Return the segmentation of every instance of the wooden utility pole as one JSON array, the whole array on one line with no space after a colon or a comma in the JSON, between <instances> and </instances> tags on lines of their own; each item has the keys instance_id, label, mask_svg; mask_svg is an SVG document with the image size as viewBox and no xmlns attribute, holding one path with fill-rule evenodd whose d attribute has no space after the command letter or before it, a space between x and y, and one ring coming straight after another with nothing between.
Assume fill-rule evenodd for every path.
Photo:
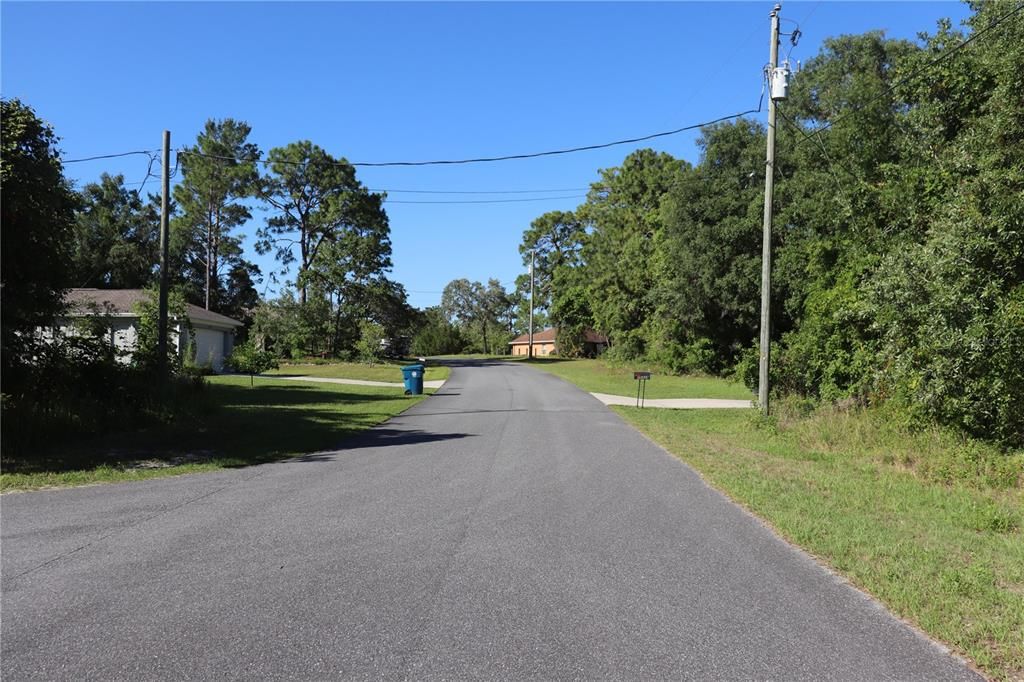
<instances>
[{"instance_id":1,"label":"wooden utility pole","mask_svg":"<svg viewBox=\"0 0 1024 682\"><path fill-rule=\"evenodd\" d=\"M534 311L534 287L535 253L535 249L531 251L530 276L530 302L529 325L529 335L528 358L533 359Z\"/></svg>"},{"instance_id":2,"label":"wooden utility pole","mask_svg":"<svg viewBox=\"0 0 1024 682\"><path fill-rule=\"evenodd\" d=\"M767 150L763 225L761 300L759 362L759 381L758 400L761 411L765 414L769 414L769 395L770 335L771 244L772 236L774 171L776 132L776 102L774 96L770 96L768 104ZM776 4L770 15L771 25L770 60L768 70L768 88L771 92L771 80L774 76L778 61L779 31L781 5Z\"/></svg>"},{"instance_id":3,"label":"wooden utility pole","mask_svg":"<svg viewBox=\"0 0 1024 682\"><path fill-rule=\"evenodd\" d=\"M169 257L169 189L170 131L164 130L163 135L162 162L162 189L160 235L160 263L158 341L157 347L158 357L158 367L160 376L165 377L167 373L168 313L168 295L169 277L168 273Z\"/></svg>"}]
</instances>

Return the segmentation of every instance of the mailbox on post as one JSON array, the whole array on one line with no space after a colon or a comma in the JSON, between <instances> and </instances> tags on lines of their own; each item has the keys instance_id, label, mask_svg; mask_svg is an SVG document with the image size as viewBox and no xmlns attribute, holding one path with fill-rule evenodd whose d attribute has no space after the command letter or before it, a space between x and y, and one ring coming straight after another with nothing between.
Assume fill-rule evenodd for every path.
<instances>
[{"instance_id":1,"label":"mailbox on post","mask_svg":"<svg viewBox=\"0 0 1024 682\"><path fill-rule=\"evenodd\" d=\"M647 371L634 371L634 379L638 381L637 404L637 408L642 408L645 400L645 389L646 381L651 378L651 372Z\"/></svg>"}]
</instances>

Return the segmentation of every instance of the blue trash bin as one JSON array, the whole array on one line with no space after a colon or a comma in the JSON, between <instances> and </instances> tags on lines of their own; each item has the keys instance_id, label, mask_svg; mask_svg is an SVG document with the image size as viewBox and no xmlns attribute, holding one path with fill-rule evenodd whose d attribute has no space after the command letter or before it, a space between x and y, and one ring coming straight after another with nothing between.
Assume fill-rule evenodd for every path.
<instances>
[{"instance_id":1,"label":"blue trash bin","mask_svg":"<svg viewBox=\"0 0 1024 682\"><path fill-rule=\"evenodd\" d=\"M405 395L421 395L423 392L423 383L424 365L420 364L412 364L414 365L403 366L402 368L405 390Z\"/></svg>"}]
</instances>

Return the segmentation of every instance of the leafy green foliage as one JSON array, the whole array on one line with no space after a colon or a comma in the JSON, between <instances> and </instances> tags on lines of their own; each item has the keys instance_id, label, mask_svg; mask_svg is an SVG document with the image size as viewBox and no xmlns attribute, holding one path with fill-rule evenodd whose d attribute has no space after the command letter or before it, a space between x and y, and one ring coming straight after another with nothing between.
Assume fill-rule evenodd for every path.
<instances>
[{"instance_id":1,"label":"leafy green foliage","mask_svg":"<svg viewBox=\"0 0 1024 682\"><path fill-rule=\"evenodd\" d=\"M260 195L274 210L259 233L257 249L260 253L273 253L283 266L298 262L297 284L300 302L306 303L309 286L316 284L326 291L335 291L346 297L349 288L381 273L390 267L391 248L387 216L382 207L383 195L371 193L356 179L355 169L344 159L336 159L308 140L269 150L268 157L270 173L262 179Z\"/></svg>"},{"instance_id":2,"label":"leafy green foliage","mask_svg":"<svg viewBox=\"0 0 1024 682\"><path fill-rule=\"evenodd\" d=\"M524 266L529 267L532 261L534 268L534 293L536 305L542 312L550 308L554 291L554 278L557 271L563 268L571 268L580 265L580 254L585 233L583 223L571 212L554 211L543 214L532 222L530 228L524 232L522 242L519 248ZM524 294L529 294L529 275L525 275Z\"/></svg>"},{"instance_id":3,"label":"leafy green foliage","mask_svg":"<svg viewBox=\"0 0 1024 682\"><path fill-rule=\"evenodd\" d=\"M2 100L0 172L2 179L2 263L3 457L36 458L40 452L88 437L168 421L191 410L193 396L202 386L201 380L182 378L154 380L156 321L155 303L144 316L140 350L129 364L115 352L103 314L79 325L74 335L39 335L36 328L52 328L63 307L65 288L95 277L91 284L106 286L138 286L149 280L153 265L154 209L143 205L137 192L124 190L122 178L106 176L77 196L65 181L56 148L56 135L26 106L16 100ZM74 211L81 208L76 222Z\"/></svg>"},{"instance_id":4,"label":"leafy green foliage","mask_svg":"<svg viewBox=\"0 0 1024 682\"><path fill-rule=\"evenodd\" d=\"M441 309L449 322L454 322L460 327L464 336L470 340L472 350L487 353L507 353L507 343L512 336L514 302L497 279L490 279L486 286L478 282L470 282L464 278L448 282L442 294Z\"/></svg>"},{"instance_id":5,"label":"leafy green foliage","mask_svg":"<svg viewBox=\"0 0 1024 682\"><path fill-rule=\"evenodd\" d=\"M360 360L371 363L378 362L383 358L385 349L383 343L387 337L384 326L365 319L359 326L359 339L356 344L356 350Z\"/></svg>"},{"instance_id":6,"label":"leafy green foliage","mask_svg":"<svg viewBox=\"0 0 1024 682\"><path fill-rule=\"evenodd\" d=\"M572 280L582 274L582 268L560 268L556 273L551 316L557 327L556 346L561 357L570 358L582 357L585 353L585 344L587 331L593 328L593 318L587 293L587 287Z\"/></svg>"},{"instance_id":7,"label":"leafy green foliage","mask_svg":"<svg viewBox=\"0 0 1024 682\"><path fill-rule=\"evenodd\" d=\"M2 431L4 459L35 460L56 448L76 446L85 438L174 421L178 417L194 414L195 398L203 389L203 378L174 376L162 381L156 381L151 364L143 361L153 355L136 355L136 361L129 364L116 357L106 331L100 323L91 331L83 326L76 335L60 336L38 346L29 370L33 389L18 395L5 394L3 398L4 427Z\"/></svg>"},{"instance_id":8,"label":"leafy green foliage","mask_svg":"<svg viewBox=\"0 0 1024 682\"><path fill-rule=\"evenodd\" d=\"M147 372L156 373L159 365L159 351L158 347L159 329L159 291L153 288L144 302L137 305L135 311L139 316L138 334L135 348L131 360L133 366ZM170 290L168 294L168 310L169 326L166 350L166 366L172 374L180 373L186 361L194 360L192 356L193 349L187 347L178 349L183 341L175 330L180 329L189 339L194 335L187 313L187 304L184 294L179 290Z\"/></svg>"},{"instance_id":9,"label":"leafy green foliage","mask_svg":"<svg viewBox=\"0 0 1024 682\"><path fill-rule=\"evenodd\" d=\"M368 320L383 327L387 336L400 336L414 322L412 309L407 305L405 289L385 276L391 266L390 229L381 194L369 192L356 178L355 169L342 158L334 158L313 143L304 141L273 149L268 154L270 173L261 180L260 196L273 210L260 232L256 246L259 253L273 253L286 272L294 263L298 266L295 281L298 309L293 309L293 302L282 297L273 313L269 307L256 317L261 333L273 336L279 353L287 346L292 354L331 354L337 356L359 353L360 325Z\"/></svg>"},{"instance_id":10,"label":"leafy green foliage","mask_svg":"<svg viewBox=\"0 0 1024 682\"><path fill-rule=\"evenodd\" d=\"M460 332L458 327L452 324L444 314L440 307L432 307L425 310L423 323L413 338L411 348L413 353L420 356L444 355L461 353L466 346L466 341Z\"/></svg>"},{"instance_id":11,"label":"leafy green foliage","mask_svg":"<svg viewBox=\"0 0 1024 682\"><path fill-rule=\"evenodd\" d=\"M159 206L152 202L144 203L138 191L125 188L123 175L111 176L104 172L99 182L86 185L80 193L80 207L76 217L73 262L73 283L77 286L115 289L128 288L143 288L154 282L159 260L159 233L160 223Z\"/></svg>"},{"instance_id":12,"label":"leafy green foliage","mask_svg":"<svg viewBox=\"0 0 1024 682\"><path fill-rule=\"evenodd\" d=\"M184 278L189 287L189 298L198 305L231 316L239 316L244 306L255 298L253 280L259 277L259 269L244 259L240 238L230 232L252 218L243 200L256 194L258 175L255 162L261 155L256 145L247 141L251 129L249 124L230 119L208 120L194 145L180 153L182 180L174 189L174 197L180 212L173 229L178 231Z\"/></svg>"},{"instance_id":13,"label":"leafy green foliage","mask_svg":"<svg viewBox=\"0 0 1024 682\"><path fill-rule=\"evenodd\" d=\"M758 334L760 309L760 254L763 175L764 133L759 125L743 120L703 128L698 144L703 153L698 167L683 174L664 200L665 237L663 242L665 275L657 287L657 307L651 329L654 334L650 345L660 363L681 371L720 372L733 364L740 349L751 344Z\"/></svg>"},{"instance_id":14,"label":"leafy green foliage","mask_svg":"<svg viewBox=\"0 0 1024 682\"><path fill-rule=\"evenodd\" d=\"M826 160L842 159L840 174L853 211L822 234L805 234L789 252L789 264L804 263L804 282L794 287L803 300L794 307L800 327L784 340L782 385L802 393L834 400L848 395L874 401L892 400L920 422L934 420L1013 445L1024 445L1024 404L1021 400L1021 361L1024 350L1020 320L1020 291L1024 281L1024 177L1019 170L1024 166L1024 105L1019 96L1024 58L1024 22L1019 15L971 47L865 104L858 99L880 78L898 79L961 42L945 21L921 49L872 35L838 40L800 76L793 108L813 121L841 119L818 137ZM986 4L972 20L976 27L986 26L1000 11ZM814 108L830 92L831 111ZM829 75L838 65L854 78ZM794 205L807 205L813 197L802 197Z\"/></svg>"},{"instance_id":15,"label":"leafy green foliage","mask_svg":"<svg viewBox=\"0 0 1024 682\"><path fill-rule=\"evenodd\" d=\"M255 312L251 337L262 347L273 352L276 356L297 358L309 355L325 355L330 352L332 332L332 314L329 303L321 296L312 297L304 306L291 289L284 289L277 299L261 302Z\"/></svg>"},{"instance_id":16,"label":"leafy green foliage","mask_svg":"<svg viewBox=\"0 0 1024 682\"><path fill-rule=\"evenodd\" d=\"M252 377L272 369L277 369L279 365L277 358L273 353L259 349L252 341L248 341L235 347L227 361L230 368L236 372L250 375L250 386L253 386Z\"/></svg>"},{"instance_id":17,"label":"leafy green foliage","mask_svg":"<svg viewBox=\"0 0 1024 682\"><path fill-rule=\"evenodd\" d=\"M64 177L56 145L58 140L52 129L35 115L32 109L16 99L0 99L0 186L4 195L0 207L0 289L3 295L0 310L0 348L5 393L19 392L28 385L28 365L37 349L33 329L50 323L63 307L63 293L70 284L72 231L77 198Z\"/></svg>"},{"instance_id":18,"label":"leafy green foliage","mask_svg":"<svg viewBox=\"0 0 1024 682\"><path fill-rule=\"evenodd\" d=\"M789 98L779 107L772 283L772 384L776 392L810 401L889 405L903 423L920 428L936 422L1013 447L1024 446L1024 104L1024 15L997 3L978 3L969 24L975 32L1002 23L960 50L965 36L944 19L916 44L874 32L830 38L793 78ZM545 295L563 347L574 353L582 330L590 324L611 337L610 360L642 359L678 372L733 374L756 386L760 304L761 216L763 207L764 131L757 123L741 119L703 128L699 142L702 157L694 167L648 149L634 152L617 168L602 171L585 204L572 213L541 215L524 236L521 254L541 243ZM564 228L581 246L566 266L549 268L543 239Z\"/></svg>"},{"instance_id":19,"label":"leafy green foliage","mask_svg":"<svg viewBox=\"0 0 1024 682\"><path fill-rule=\"evenodd\" d=\"M640 356L646 351L648 335L642 329L650 320L658 305L657 292L665 272L664 227L661 208L663 199L689 164L649 149L643 149L629 155L620 167L602 170L600 181L592 186L587 202L576 213L590 229L580 252L585 262L586 277L583 281L588 288L589 307L597 329L609 335L613 347L625 356Z\"/></svg>"}]
</instances>

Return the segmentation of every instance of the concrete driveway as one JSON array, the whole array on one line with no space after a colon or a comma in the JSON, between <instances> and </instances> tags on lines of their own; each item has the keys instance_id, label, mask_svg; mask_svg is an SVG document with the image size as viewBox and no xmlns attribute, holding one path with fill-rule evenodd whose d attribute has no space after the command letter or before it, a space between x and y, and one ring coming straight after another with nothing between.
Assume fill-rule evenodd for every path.
<instances>
[{"instance_id":1,"label":"concrete driveway","mask_svg":"<svg viewBox=\"0 0 1024 682\"><path fill-rule=\"evenodd\" d=\"M4 679L149 679L182 678L593 679L978 680L966 666L766 529L763 525L702 483L696 474L629 427L598 401L553 376L515 364L479 362L457 365L442 390L399 417L327 451L280 463L212 474L2 497L2 672Z\"/></svg>"}]
</instances>

